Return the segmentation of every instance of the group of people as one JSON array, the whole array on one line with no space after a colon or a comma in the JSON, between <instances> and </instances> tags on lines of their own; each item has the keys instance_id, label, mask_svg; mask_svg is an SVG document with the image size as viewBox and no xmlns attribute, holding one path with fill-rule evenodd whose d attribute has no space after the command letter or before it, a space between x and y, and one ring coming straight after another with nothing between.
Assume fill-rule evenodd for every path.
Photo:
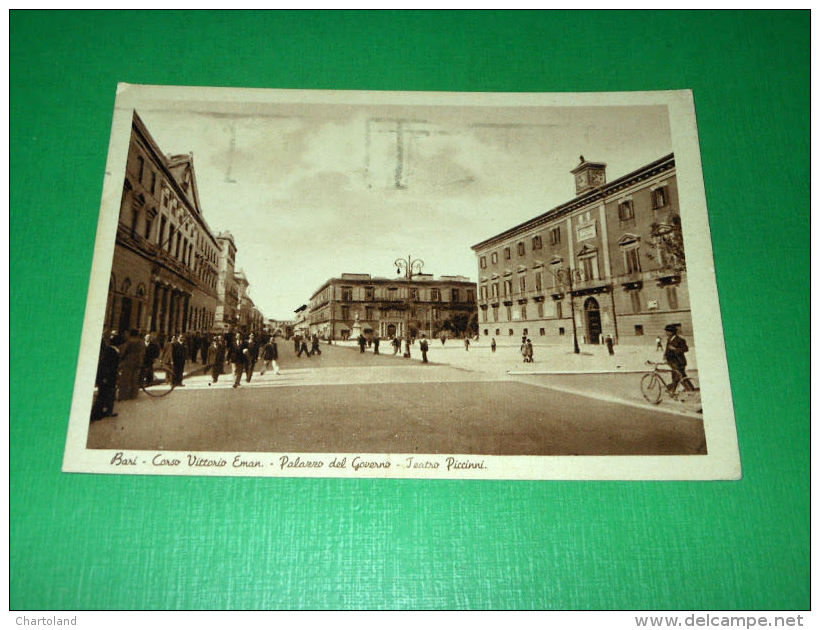
<instances>
[{"instance_id":1,"label":"group of people","mask_svg":"<svg viewBox=\"0 0 820 630\"><path fill-rule=\"evenodd\" d=\"M293 338L294 346L294 351L297 357L301 357L303 353L308 357L315 355L321 355L320 342L319 336L317 334L307 335L296 334Z\"/></svg>"},{"instance_id":2,"label":"group of people","mask_svg":"<svg viewBox=\"0 0 820 630\"><path fill-rule=\"evenodd\" d=\"M183 378L186 363L190 361L202 364L210 374L212 383L216 383L221 375L227 372L226 363L232 365L235 378L234 387L238 387L242 374L249 383L259 358L264 361L261 374L270 369L279 374L277 345L274 338L266 334L245 336L239 333L212 334L200 332L167 336L153 333L142 335L135 328L124 335L116 331L105 331L101 344L96 377L97 396L92 406L91 421L118 415L114 411L115 401L131 400L137 397L140 388L157 382L155 371L157 367L165 371L166 379L176 387L184 387Z\"/></svg>"}]
</instances>

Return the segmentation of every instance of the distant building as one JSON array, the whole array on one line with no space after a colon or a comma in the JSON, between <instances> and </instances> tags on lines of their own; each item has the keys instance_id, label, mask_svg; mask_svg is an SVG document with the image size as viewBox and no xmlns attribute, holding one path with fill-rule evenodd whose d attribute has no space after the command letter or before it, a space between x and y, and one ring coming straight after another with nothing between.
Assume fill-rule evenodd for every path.
<instances>
[{"instance_id":1,"label":"distant building","mask_svg":"<svg viewBox=\"0 0 820 630\"><path fill-rule=\"evenodd\" d=\"M203 216L199 199L192 155L165 156L135 111L133 118L104 323L105 328L123 333L128 330L153 331L164 335L193 330L208 330L214 325L217 302L217 271L219 246Z\"/></svg>"},{"instance_id":2,"label":"distant building","mask_svg":"<svg viewBox=\"0 0 820 630\"><path fill-rule=\"evenodd\" d=\"M268 319L266 322L266 328L269 333L277 333L287 338L293 337L294 320L284 320Z\"/></svg>"},{"instance_id":3,"label":"distant building","mask_svg":"<svg viewBox=\"0 0 820 630\"><path fill-rule=\"evenodd\" d=\"M217 240L219 246L217 291L219 300L216 312L216 327L222 331L232 330L238 324L238 312L239 294L237 284L235 280L235 266L237 251L234 239L230 232L219 233Z\"/></svg>"},{"instance_id":4,"label":"distant building","mask_svg":"<svg viewBox=\"0 0 820 630\"><path fill-rule=\"evenodd\" d=\"M414 275L413 280L372 277L368 274L343 273L340 277L329 278L311 297L308 307L310 331L324 338L343 339L350 337L355 328L367 336L378 335L383 338L402 337L407 333L414 337L423 333L435 337L443 332L450 335L463 331L476 311L476 285L464 276L443 276L436 278L429 274Z\"/></svg>"},{"instance_id":5,"label":"distant building","mask_svg":"<svg viewBox=\"0 0 820 630\"><path fill-rule=\"evenodd\" d=\"M674 155L670 154L611 182L606 181L606 164L582 160L571 172L575 178L576 197L532 219L474 245L479 275L479 328L481 337L511 337L517 340L523 335L549 343L565 343L573 333L573 310L579 343L600 344L608 334L621 343L648 343L647 335L653 340L669 324L680 324L683 335L691 337L691 313L680 227L679 206Z\"/></svg>"}]
</instances>

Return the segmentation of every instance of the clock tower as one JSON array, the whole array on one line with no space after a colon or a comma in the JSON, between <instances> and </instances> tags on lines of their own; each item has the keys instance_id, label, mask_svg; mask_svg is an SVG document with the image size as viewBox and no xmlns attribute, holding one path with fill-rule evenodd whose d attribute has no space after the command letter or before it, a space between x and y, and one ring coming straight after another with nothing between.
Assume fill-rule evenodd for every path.
<instances>
[{"instance_id":1,"label":"clock tower","mask_svg":"<svg viewBox=\"0 0 820 630\"><path fill-rule=\"evenodd\" d=\"M583 156L580 156L580 162L578 166L570 172L575 176L576 195L580 195L590 190L601 186L606 183L606 177L605 173L606 163L590 162L586 161Z\"/></svg>"}]
</instances>

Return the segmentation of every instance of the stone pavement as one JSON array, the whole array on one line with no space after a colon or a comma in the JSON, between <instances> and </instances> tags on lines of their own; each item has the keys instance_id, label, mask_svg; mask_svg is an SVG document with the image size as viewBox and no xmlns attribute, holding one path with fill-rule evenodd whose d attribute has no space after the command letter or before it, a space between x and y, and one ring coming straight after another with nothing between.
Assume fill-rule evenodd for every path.
<instances>
[{"instance_id":1,"label":"stone pavement","mask_svg":"<svg viewBox=\"0 0 820 630\"><path fill-rule=\"evenodd\" d=\"M581 346L580 354L574 354L571 339L564 345L534 344L534 363L524 363L518 345L513 345L506 339L492 352L487 339L472 341L467 351L462 340L450 339L443 346L438 339L429 340L428 358L432 363L443 364L479 373L494 379L518 380L543 387L603 400L616 401L640 407L652 406L643 397L640 391L640 381L643 374L653 369L646 361L663 362L663 352L655 349L654 338L648 338L645 345L619 345L614 348L615 355L609 355L606 346ZM659 409L691 416L699 416L700 399L698 394L679 401L665 396L658 405ZM696 354L694 348L687 353L688 364L687 373L697 382L698 376ZM411 348L411 361L422 361L417 341ZM355 341L340 341L333 344L359 351ZM392 356L392 347L383 341L379 348L382 354L386 348ZM372 347L365 352L372 353Z\"/></svg>"}]
</instances>

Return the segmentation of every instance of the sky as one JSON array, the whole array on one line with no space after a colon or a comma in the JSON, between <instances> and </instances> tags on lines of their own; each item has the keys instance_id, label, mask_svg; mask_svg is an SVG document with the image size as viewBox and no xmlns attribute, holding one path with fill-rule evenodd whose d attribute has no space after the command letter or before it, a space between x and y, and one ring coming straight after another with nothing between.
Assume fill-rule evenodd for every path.
<instances>
[{"instance_id":1,"label":"sky","mask_svg":"<svg viewBox=\"0 0 820 630\"><path fill-rule=\"evenodd\" d=\"M477 277L477 261L471 246L575 197L572 171L580 160L606 162L608 182L673 151L666 106L596 107L482 107L259 103L211 103L179 102L136 109L165 155L192 153L203 214L214 233L230 230L237 245L237 266L246 272L251 297L266 318L293 319L294 313L327 279L345 273L369 273L374 276L396 277L395 259L411 255L424 261L424 273Z\"/></svg>"}]
</instances>

